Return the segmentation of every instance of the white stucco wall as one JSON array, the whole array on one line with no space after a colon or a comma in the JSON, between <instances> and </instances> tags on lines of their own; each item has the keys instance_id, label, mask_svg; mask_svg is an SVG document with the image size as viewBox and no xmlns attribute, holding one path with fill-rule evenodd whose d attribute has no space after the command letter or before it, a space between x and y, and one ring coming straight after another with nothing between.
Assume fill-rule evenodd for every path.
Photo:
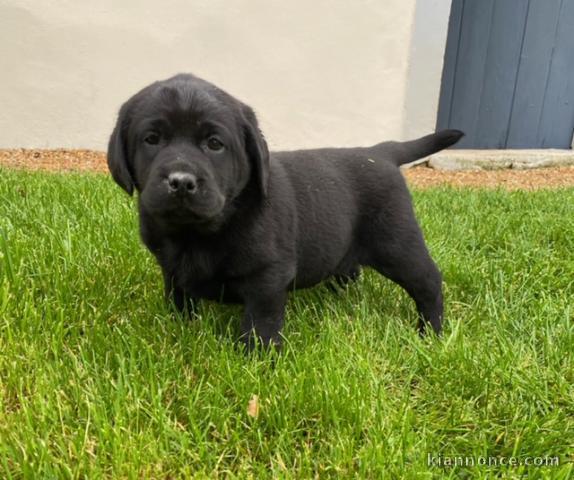
<instances>
[{"instance_id":1,"label":"white stucco wall","mask_svg":"<svg viewBox=\"0 0 574 480\"><path fill-rule=\"evenodd\" d=\"M321 146L367 145L384 139L401 138L405 132L411 34L415 12L415 0L314 0L166 0L160 3L149 0L51 0L0 0L0 148L52 148L61 147L104 149L119 106L130 95L150 82L179 72L190 71L215 83L255 108L271 147L276 149Z\"/></svg>"},{"instance_id":2,"label":"white stucco wall","mask_svg":"<svg viewBox=\"0 0 574 480\"><path fill-rule=\"evenodd\" d=\"M418 0L416 4L416 8L411 40L405 100L405 114L403 124L403 138L415 138L434 130L436 123L442 74L448 29L448 24L452 0Z\"/></svg>"}]
</instances>

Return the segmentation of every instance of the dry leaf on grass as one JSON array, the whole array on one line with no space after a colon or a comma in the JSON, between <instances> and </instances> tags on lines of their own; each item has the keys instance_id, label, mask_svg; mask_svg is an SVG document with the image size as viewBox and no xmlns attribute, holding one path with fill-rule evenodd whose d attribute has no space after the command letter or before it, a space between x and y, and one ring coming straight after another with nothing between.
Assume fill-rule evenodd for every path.
<instances>
[{"instance_id":1,"label":"dry leaf on grass","mask_svg":"<svg viewBox=\"0 0 574 480\"><path fill-rule=\"evenodd\" d=\"M247 412L248 416L252 417L253 418L257 418L259 414L259 399L258 395L253 394L251 398L248 403Z\"/></svg>"}]
</instances>

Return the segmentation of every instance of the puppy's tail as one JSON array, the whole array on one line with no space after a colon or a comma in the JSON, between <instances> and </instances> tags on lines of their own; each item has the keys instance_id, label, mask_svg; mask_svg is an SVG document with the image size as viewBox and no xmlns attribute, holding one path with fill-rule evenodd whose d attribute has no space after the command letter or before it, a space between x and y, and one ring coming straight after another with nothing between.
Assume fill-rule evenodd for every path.
<instances>
[{"instance_id":1,"label":"puppy's tail","mask_svg":"<svg viewBox=\"0 0 574 480\"><path fill-rule=\"evenodd\" d=\"M420 138L415 140L403 142L384 142L376 145L370 148L374 156L386 158L398 166L412 162L440 151L458 142L464 135L462 131L450 129L440 131Z\"/></svg>"}]
</instances>

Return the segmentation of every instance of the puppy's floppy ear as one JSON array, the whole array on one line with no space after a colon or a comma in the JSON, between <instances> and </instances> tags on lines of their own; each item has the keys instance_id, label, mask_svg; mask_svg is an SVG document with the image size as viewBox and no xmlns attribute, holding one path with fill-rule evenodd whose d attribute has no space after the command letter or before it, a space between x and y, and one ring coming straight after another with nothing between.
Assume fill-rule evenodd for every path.
<instances>
[{"instance_id":1,"label":"puppy's floppy ear","mask_svg":"<svg viewBox=\"0 0 574 480\"><path fill-rule=\"evenodd\" d=\"M259 127L255 114L251 108L242 104L243 124L243 130L246 152L257 176L258 184L263 197L267 196L269 173L269 152L267 144Z\"/></svg>"},{"instance_id":2,"label":"puppy's floppy ear","mask_svg":"<svg viewBox=\"0 0 574 480\"><path fill-rule=\"evenodd\" d=\"M107 159L108 166L113 178L119 186L121 186L129 195L133 195L134 183L128 164L127 152L125 138L125 125L126 109L124 105L120 111L116 125L112 133L108 144Z\"/></svg>"}]
</instances>

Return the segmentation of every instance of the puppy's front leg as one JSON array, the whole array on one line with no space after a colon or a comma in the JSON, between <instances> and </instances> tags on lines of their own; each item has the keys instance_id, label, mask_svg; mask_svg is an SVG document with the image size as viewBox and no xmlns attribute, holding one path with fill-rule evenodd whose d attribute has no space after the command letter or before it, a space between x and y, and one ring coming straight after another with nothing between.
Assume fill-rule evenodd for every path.
<instances>
[{"instance_id":1,"label":"puppy's front leg","mask_svg":"<svg viewBox=\"0 0 574 480\"><path fill-rule=\"evenodd\" d=\"M246 297L244 316L241 327L241 341L245 343L248 350L252 350L258 342L265 348L272 345L277 348L281 348L281 341L280 332L283 325L287 295L286 290L282 290L272 293L264 293L255 291Z\"/></svg>"}]
</instances>

